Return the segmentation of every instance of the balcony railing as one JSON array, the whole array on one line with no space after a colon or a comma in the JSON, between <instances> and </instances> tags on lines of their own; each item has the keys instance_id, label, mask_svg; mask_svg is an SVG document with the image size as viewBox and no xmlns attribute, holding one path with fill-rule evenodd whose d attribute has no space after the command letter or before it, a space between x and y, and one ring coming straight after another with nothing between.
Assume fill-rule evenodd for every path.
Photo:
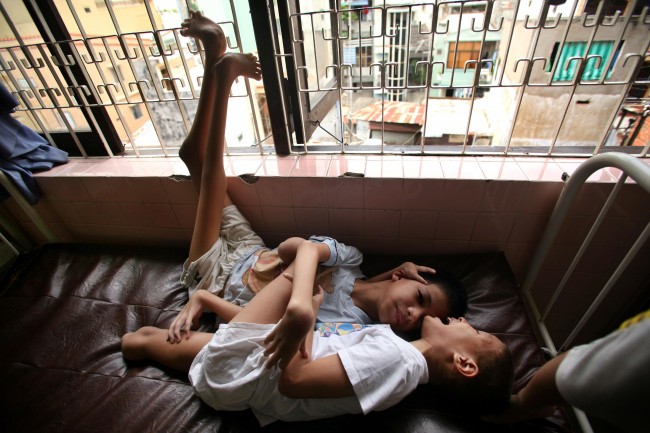
<instances>
[{"instance_id":1,"label":"balcony railing","mask_svg":"<svg viewBox=\"0 0 650 433\"><path fill-rule=\"evenodd\" d=\"M649 146L645 133L648 108L650 25L647 8L632 0L624 11L610 13L604 0L595 12L578 11L579 1L569 1L561 6L550 6L548 2L486 0L477 2L447 1L400 5L376 2L370 7L341 8L340 3L331 10L329 1L312 1L313 11L297 1L268 1L264 7L248 7L232 1L226 10L211 9L203 12L221 24L228 37L230 51L257 51L263 62L264 86L244 79L233 88L232 103L241 114L227 129L227 147L229 153L287 153L278 147L277 130L284 129L289 152L369 152L415 154L591 155L614 150L647 157ZM74 0L56 1L69 37L46 35L53 23L34 24L34 33L42 34L36 43L25 34L26 23L16 21L18 2L2 1L0 11L12 34L0 44L0 78L21 103L15 116L45 136L53 146L64 146L79 156L127 154L132 156L175 155L192 122L202 81L202 46L179 34L179 28L161 23L180 22L187 13L187 1L176 12L157 8L154 2L97 1L92 13L109 19L112 32L99 34ZM124 22L124 8L139 10L149 30L128 31ZM400 125L400 112L416 104L422 114L414 124ZM380 118L360 118L369 106L383 107L388 99L393 111L382 110ZM251 21L263 12L271 30L265 39ZM349 49L366 50L364 56L345 56ZM85 133L93 133L96 149L90 149Z\"/></svg>"}]
</instances>

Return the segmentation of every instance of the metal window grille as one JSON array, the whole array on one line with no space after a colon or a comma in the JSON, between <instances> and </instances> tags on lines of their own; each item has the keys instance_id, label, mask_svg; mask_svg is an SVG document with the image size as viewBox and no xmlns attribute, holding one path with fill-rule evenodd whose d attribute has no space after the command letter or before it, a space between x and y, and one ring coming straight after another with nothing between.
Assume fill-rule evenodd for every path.
<instances>
[{"instance_id":1,"label":"metal window grille","mask_svg":"<svg viewBox=\"0 0 650 433\"><path fill-rule=\"evenodd\" d=\"M342 51L361 46L362 38L344 30L358 26L357 34L367 34L373 48L374 61L370 68L362 68L343 56L340 63L323 66L337 78L337 87L330 90L300 82L297 92L339 91L341 104L320 122L316 142L333 137L342 152L365 151L408 154L590 155L615 150L645 156L649 148L644 122L648 112L648 50L650 39L646 3L631 0L623 10L612 10L608 2L592 2L588 11L579 1L554 2L548 1L445 1L417 3L352 1L339 3L327 10L303 10L290 16L289 20L312 18L328 13L343 30L332 36ZM292 34L292 52L278 51L278 57L304 51L317 56L304 42L309 37L299 32ZM365 24L357 18L364 14L372 15ZM310 67L306 62L296 64L297 69ZM308 146L304 150L319 150L318 146Z\"/></svg>"},{"instance_id":2,"label":"metal window grille","mask_svg":"<svg viewBox=\"0 0 650 433\"><path fill-rule=\"evenodd\" d=\"M0 48L0 77L21 103L16 115L42 133L54 145L61 145L57 131L62 131L81 156L90 156L84 132L93 131L102 151L111 157L123 149L128 156L175 155L193 120L202 78L203 47L180 35L178 25L192 5L220 23L229 37L229 50L258 51L265 77L264 89L247 80L234 87L231 103L248 118L227 130L227 148L230 153L349 152L415 154L590 155L614 150L647 157L650 143L646 137L650 76L650 18L646 1L630 0L624 9L613 9L609 1L585 2L540 0L429 1L425 2L343 0L218 2L182 0L98 0L90 7L77 5L75 0L47 0L58 9L71 36L67 39L43 36L35 41L14 9L21 3L2 0L0 12L7 26ZM99 33L89 16L95 13L111 26L109 32ZM138 26L129 27L126 10L138 11L142 19ZM24 0L37 14L41 2ZM102 123L99 112L110 118L110 128ZM268 28L260 29L257 21L267 22ZM113 146L116 136L122 146Z\"/></svg>"},{"instance_id":3,"label":"metal window grille","mask_svg":"<svg viewBox=\"0 0 650 433\"><path fill-rule=\"evenodd\" d=\"M52 145L61 147L60 136L69 136L73 142L72 153L86 157L88 153L80 134L91 130L98 133L106 155L113 156L122 149L128 154L136 156L175 155L190 127L195 113L203 75L204 50L200 43L181 35L179 26L188 9L186 4L170 13L162 8L170 2L98 0L90 7L82 7L74 0L57 0L50 3L59 15L66 18L63 23L71 37L63 40L44 35L33 25L22 3L2 0L0 11L15 40L0 45L0 68L3 84L11 90L21 104L15 114L25 123L42 133ZM260 119L260 102L262 94L256 94L247 80L241 80L232 87L231 104L235 105L243 131L229 133L229 149L256 147L261 153L265 137ZM213 17L222 27L227 35L229 51L242 51L242 43L235 4L231 1L229 7L219 9ZM93 124L96 116L92 109L105 109L119 137L121 146L111 147L103 129ZM37 14L46 7L45 2L40 4L27 0L25 6L31 6ZM162 25L165 12L176 24L173 28ZM73 70L81 73L81 80L71 80ZM110 25L94 26L98 19ZM243 121L242 113L248 113L248 122ZM33 43L34 36L42 40Z\"/></svg>"}]
</instances>

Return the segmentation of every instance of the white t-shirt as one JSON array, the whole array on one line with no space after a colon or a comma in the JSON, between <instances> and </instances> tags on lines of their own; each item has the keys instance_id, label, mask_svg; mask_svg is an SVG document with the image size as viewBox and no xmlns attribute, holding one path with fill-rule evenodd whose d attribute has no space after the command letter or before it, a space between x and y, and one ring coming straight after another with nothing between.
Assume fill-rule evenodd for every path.
<instances>
[{"instance_id":1,"label":"white t-shirt","mask_svg":"<svg viewBox=\"0 0 650 433\"><path fill-rule=\"evenodd\" d=\"M591 343L574 347L569 351L557 370L555 378L559 392L568 403L584 411L589 415L607 420L614 426L627 432L635 432L650 431L650 406L648 397L650 389L650 318L623 330L617 331Z\"/></svg>"},{"instance_id":2,"label":"white t-shirt","mask_svg":"<svg viewBox=\"0 0 650 433\"><path fill-rule=\"evenodd\" d=\"M196 357L190 369L189 378L197 395L210 406L218 410L242 410L251 408L261 425L266 425L276 420L293 421L316 419L351 413L365 413L385 409L399 402L416 388L418 384L428 382L428 372L425 358L415 347L395 335L387 325L362 326L339 334L315 330L312 357L316 359L338 353L355 393L354 397L323 399L294 399L283 396L276 390L280 370L264 368L263 341L275 325L264 325L244 323L232 323L221 326L213 338Z\"/></svg>"}]
</instances>

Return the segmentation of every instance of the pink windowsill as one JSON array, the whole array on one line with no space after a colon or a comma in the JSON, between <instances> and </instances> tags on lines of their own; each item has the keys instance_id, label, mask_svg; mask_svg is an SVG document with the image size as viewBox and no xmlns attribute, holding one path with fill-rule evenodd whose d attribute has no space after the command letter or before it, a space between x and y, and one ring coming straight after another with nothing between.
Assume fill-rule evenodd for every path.
<instances>
[{"instance_id":1,"label":"pink windowsill","mask_svg":"<svg viewBox=\"0 0 650 433\"><path fill-rule=\"evenodd\" d=\"M361 174L368 178L441 179L456 179L561 182L563 173L572 174L584 159L580 158L518 157L430 156L310 154L281 157L274 155L226 156L226 172L228 176L253 175L263 177L339 177L346 173ZM70 158L69 163L35 174L42 177L156 177L189 176L188 170L178 157L162 158L146 158L114 157L110 158ZM597 171L589 178L590 182L615 182L621 172L613 167ZM650 165L650 160L643 158L643 162Z\"/></svg>"}]
</instances>

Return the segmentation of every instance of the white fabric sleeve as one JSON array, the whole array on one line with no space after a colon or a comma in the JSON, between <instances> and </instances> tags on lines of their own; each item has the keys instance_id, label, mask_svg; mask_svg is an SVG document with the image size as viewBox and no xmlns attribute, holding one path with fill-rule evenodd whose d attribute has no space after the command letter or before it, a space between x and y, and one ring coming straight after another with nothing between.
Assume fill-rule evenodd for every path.
<instances>
[{"instance_id":1,"label":"white fabric sleeve","mask_svg":"<svg viewBox=\"0 0 650 433\"><path fill-rule=\"evenodd\" d=\"M415 348L406 342L402 345L385 336L368 335L358 344L338 352L339 356L361 406L364 414L374 411L383 410L396 404L413 391L419 384L428 381L428 372L425 359Z\"/></svg>"},{"instance_id":2,"label":"white fabric sleeve","mask_svg":"<svg viewBox=\"0 0 650 433\"><path fill-rule=\"evenodd\" d=\"M341 243L330 237L322 236L312 236L308 239L313 242L319 242L328 246L330 250L330 257L327 261L322 263L322 265L330 267L332 266L349 265L357 266L361 264L363 260L363 255L357 248Z\"/></svg>"},{"instance_id":3,"label":"white fabric sleeve","mask_svg":"<svg viewBox=\"0 0 650 433\"><path fill-rule=\"evenodd\" d=\"M605 419L624 431L636 432L641 431L650 425L650 411L648 411L647 395L650 388L650 374L648 370L650 363L650 318L642 322L620 331L615 332L591 343L572 348L560 365L555 376L556 384L561 395L569 403L594 416ZM639 426L645 426L639 431Z\"/></svg>"}]
</instances>

